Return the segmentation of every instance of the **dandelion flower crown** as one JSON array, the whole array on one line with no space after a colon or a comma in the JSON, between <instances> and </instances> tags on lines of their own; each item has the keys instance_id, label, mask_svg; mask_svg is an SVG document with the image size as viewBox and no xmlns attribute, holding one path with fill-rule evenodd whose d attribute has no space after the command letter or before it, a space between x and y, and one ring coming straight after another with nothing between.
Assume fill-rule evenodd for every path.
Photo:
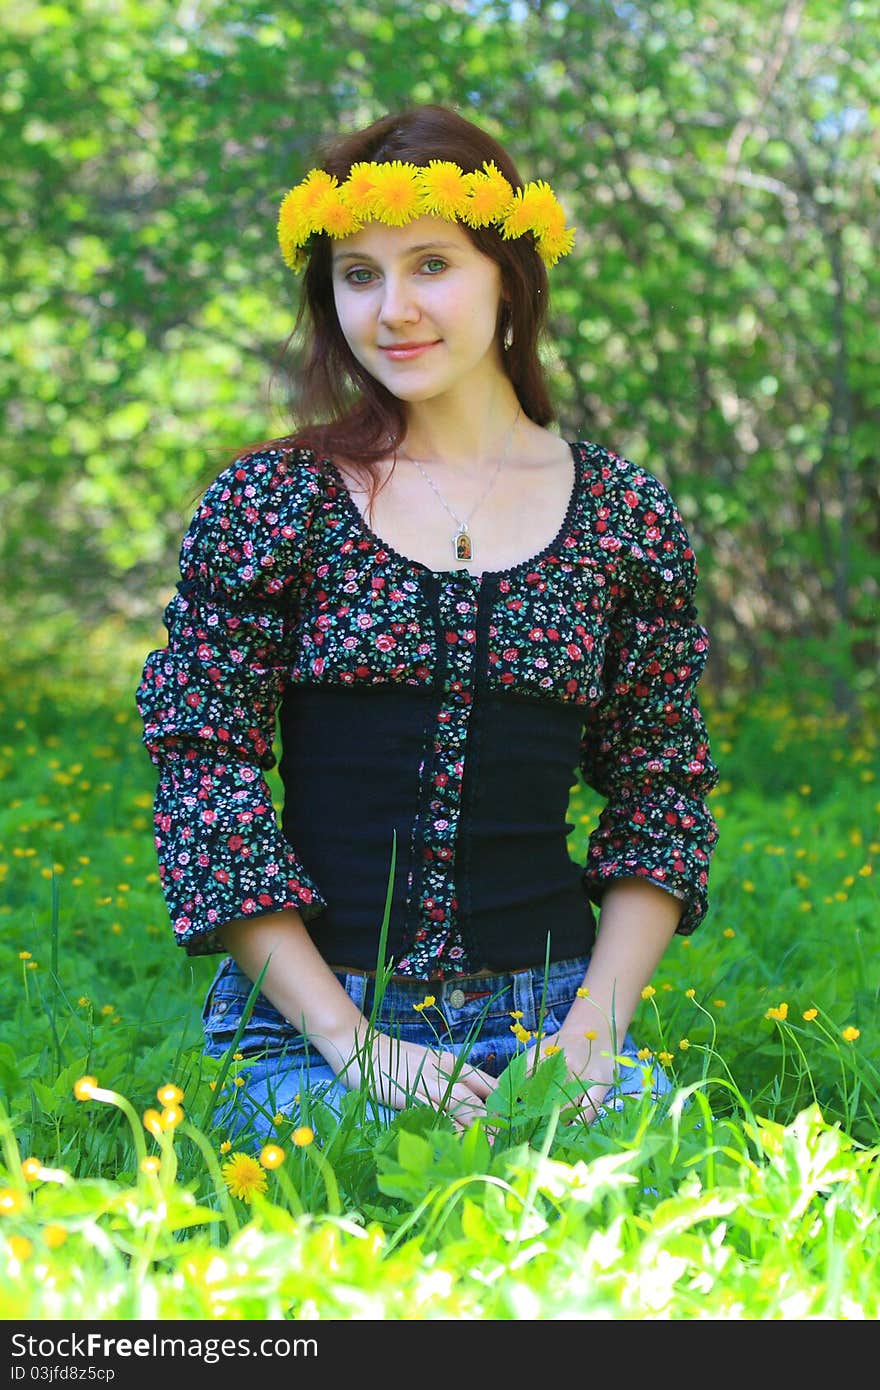
<instances>
[{"instance_id":1,"label":"dandelion flower crown","mask_svg":"<svg viewBox=\"0 0 880 1390\"><path fill-rule=\"evenodd\" d=\"M285 195L280 206L277 231L283 260L296 273L305 266L310 238L320 232L339 239L352 234L370 220L400 227L425 214L476 228L495 226L505 240L532 233L537 251L546 266L552 266L572 249L575 233L565 225L565 213L549 185L540 179L515 189L492 161L485 161L481 170L467 173L452 161L434 160L424 166L396 160L381 163L361 162L353 164L345 181L317 167Z\"/></svg>"}]
</instances>

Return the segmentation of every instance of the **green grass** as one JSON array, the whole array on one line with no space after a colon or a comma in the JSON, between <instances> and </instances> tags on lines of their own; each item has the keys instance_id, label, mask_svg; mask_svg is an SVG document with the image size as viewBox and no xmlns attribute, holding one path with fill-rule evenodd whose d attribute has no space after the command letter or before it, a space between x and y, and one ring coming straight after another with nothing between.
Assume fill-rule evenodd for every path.
<instances>
[{"instance_id":1,"label":"green grass","mask_svg":"<svg viewBox=\"0 0 880 1390\"><path fill-rule=\"evenodd\" d=\"M80 656L23 667L7 679L4 698L0 830L0 1163L0 1318L304 1318L874 1318L880 1313L878 994L877 864L880 848L875 724L844 723L824 708L773 697L706 711L723 780L712 798L721 833L713 869L711 914L692 938L675 938L632 1027L640 1043L662 1058L675 1087L671 1104L658 1112L641 1100L590 1129L567 1121L554 1057L501 1094L492 1138L478 1126L459 1137L444 1116L413 1106L386 1128L365 1118L357 1095L338 1120L317 1106L308 1118L316 1138L278 1119L279 1167L250 1164L259 1189L248 1202L230 1192L222 1172L224 1136L210 1120L220 1081L232 1088L243 1063L202 1058L199 1009L217 959L189 959L171 941L150 838L153 770L142 747L132 696L149 638L126 648L112 632ZM573 797L571 851L580 855L598 807L583 788ZM166 1083L184 1092L178 1112L143 1125ZM98 1079L89 1099L78 1100L74 1087L83 1075Z\"/></svg>"}]
</instances>

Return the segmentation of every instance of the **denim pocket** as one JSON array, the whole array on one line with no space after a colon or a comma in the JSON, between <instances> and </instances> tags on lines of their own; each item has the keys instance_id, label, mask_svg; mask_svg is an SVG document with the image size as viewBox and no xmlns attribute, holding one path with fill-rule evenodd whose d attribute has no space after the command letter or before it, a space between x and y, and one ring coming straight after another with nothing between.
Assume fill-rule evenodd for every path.
<instances>
[{"instance_id":1,"label":"denim pocket","mask_svg":"<svg viewBox=\"0 0 880 1390\"><path fill-rule=\"evenodd\" d=\"M217 1056L226 1051L233 1042L254 984L229 956L220 966L208 991L202 1011L202 1018L207 1054ZM283 1049L293 1055L307 1049L304 1038L274 1007L262 993L257 993L249 1018L238 1041L238 1049L245 1055Z\"/></svg>"}]
</instances>

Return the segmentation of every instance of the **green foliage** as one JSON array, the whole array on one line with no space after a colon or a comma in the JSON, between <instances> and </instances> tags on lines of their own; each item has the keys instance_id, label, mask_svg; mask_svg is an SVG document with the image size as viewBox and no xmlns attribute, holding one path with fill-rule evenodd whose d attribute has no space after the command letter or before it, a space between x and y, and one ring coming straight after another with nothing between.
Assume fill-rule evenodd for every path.
<instances>
[{"instance_id":1,"label":"green foliage","mask_svg":"<svg viewBox=\"0 0 880 1390\"><path fill-rule=\"evenodd\" d=\"M859 725L778 691L708 713L723 778L711 801L722 834L713 867L713 911L693 938L674 940L633 1023L633 1034L664 1066L675 1090L662 1106L643 1094L589 1127L566 1105L559 1054L533 1068L523 1049L492 1098L487 1123L459 1136L446 1116L426 1106L401 1111L387 1124L364 1120L362 1098L350 1093L340 1117L316 1103L307 1116L316 1140L298 1144L289 1118L275 1126L284 1161L249 1205L226 1190L216 1105L247 1071L246 1059L209 1060L201 1052L200 1007L215 961L183 958L171 943L148 830L154 778L130 701L141 655L103 633L101 650L86 647L42 674L13 676L0 708L9 741L0 745L0 772L7 793L0 826L0 1145L0 1316L14 1318L149 1318L841 1318L877 1317L880 1072L877 1065L877 732L872 720ZM184 1092L184 1120L157 1136L141 1122L167 1081ZM579 856L598 809L580 787L571 802L571 853ZM73 1090L82 1076L97 1077L102 1099L80 1101Z\"/></svg>"},{"instance_id":2,"label":"green foliage","mask_svg":"<svg viewBox=\"0 0 880 1390\"><path fill-rule=\"evenodd\" d=\"M0 270L3 556L17 613L52 641L53 625L112 614L151 630L173 581L176 546L202 486L242 446L289 429L298 347L282 353L296 314L296 284L283 268L274 239L278 203L329 135L415 100L452 103L511 146L524 176L550 179L580 232L575 252L553 271L553 347L548 349L563 434L595 439L654 468L672 487L693 535L703 574L701 606L714 640L709 683L751 685L787 660L849 710L853 693L876 685L878 347L877 208L874 185L880 19L867 3L781 10L774 0L714 0L698 14L682 0L639 6L377 1L371 5L207 1L195 11L160 0L96 0L71 8L24 0L9 10L0 38L4 125Z\"/></svg>"}]
</instances>

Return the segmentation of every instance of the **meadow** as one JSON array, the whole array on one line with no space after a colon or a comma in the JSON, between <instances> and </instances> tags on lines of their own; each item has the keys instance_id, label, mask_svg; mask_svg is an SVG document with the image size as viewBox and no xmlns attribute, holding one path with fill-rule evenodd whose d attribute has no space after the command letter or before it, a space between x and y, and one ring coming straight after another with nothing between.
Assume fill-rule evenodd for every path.
<instances>
[{"instance_id":1,"label":"meadow","mask_svg":"<svg viewBox=\"0 0 880 1390\"><path fill-rule=\"evenodd\" d=\"M444 1115L414 1105L385 1127L365 1116L356 1096L340 1120L322 1111L275 1117L276 1141L258 1150L232 1144L211 1118L218 1100L242 1081L247 1061L232 1051L219 1063L201 1057L200 1007L216 959L189 959L173 945L158 882L151 833L153 769L142 747L133 694L143 653L98 640L72 660L26 663L8 676L1 709L4 798L0 816L0 991L0 1318L33 1320L262 1319L874 1319L880 1311L880 1075L877 1065L879 811L875 722L836 715L826 701L769 690L738 703L705 702L721 780L712 801L720 829L710 915L692 938L675 938L632 1028L648 1058L658 1058L674 1085L660 1108L643 1095L591 1127L572 1121L560 1092L557 1057L518 1071L494 1100L493 1126L458 1134ZM578 856L597 810L588 788L578 787L571 802L571 853Z\"/></svg>"}]
</instances>

